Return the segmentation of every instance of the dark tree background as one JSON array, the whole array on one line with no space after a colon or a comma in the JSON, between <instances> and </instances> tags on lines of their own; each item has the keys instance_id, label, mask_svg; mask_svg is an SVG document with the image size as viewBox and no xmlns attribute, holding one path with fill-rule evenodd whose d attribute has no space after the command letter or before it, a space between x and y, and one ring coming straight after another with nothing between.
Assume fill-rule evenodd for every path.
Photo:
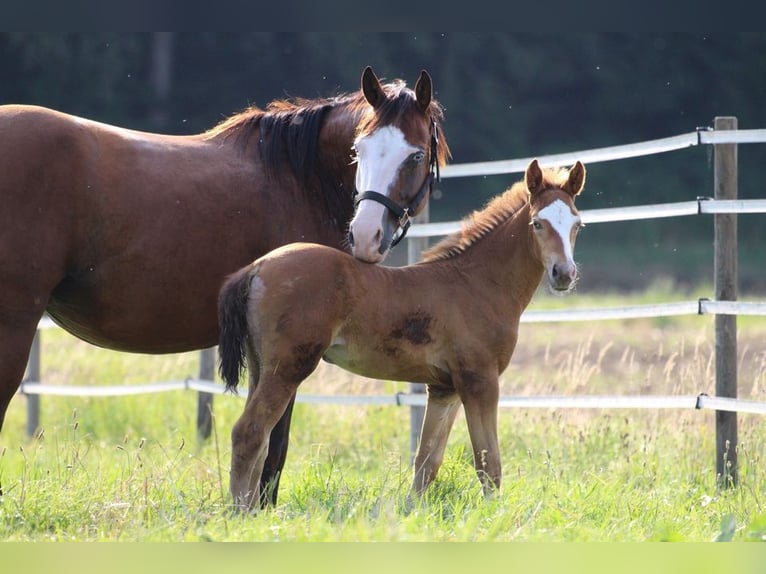
<instances>
[{"instance_id":1,"label":"dark tree background","mask_svg":"<svg viewBox=\"0 0 766 574\"><path fill-rule=\"evenodd\" d=\"M766 33L572 34L554 37L544 33L234 33L230 32L162 33L5 33L0 33L0 103L38 104L125 127L179 134L197 133L251 104L263 106L275 98L327 96L357 90L362 69L369 64L384 79L404 78L411 86L422 67L430 72L446 115L445 129L453 152L453 163L517 158L623 144L681 134L712 123L714 116L735 115L742 129L766 127ZM584 274L594 286L641 287L660 276L670 276L679 286L712 280L712 218L692 217L588 226L577 247ZM712 195L712 157L707 146L672 153L589 165L586 190L579 203L581 209L678 201ZM461 217L510 185L520 174L443 180L441 198L431 203L431 220L448 220ZM766 246L763 216L740 216L740 272L743 288L762 289L766 285L761 254ZM739 195L743 198L765 198L766 144L739 145Z\"/></svg>"}]
</instances>

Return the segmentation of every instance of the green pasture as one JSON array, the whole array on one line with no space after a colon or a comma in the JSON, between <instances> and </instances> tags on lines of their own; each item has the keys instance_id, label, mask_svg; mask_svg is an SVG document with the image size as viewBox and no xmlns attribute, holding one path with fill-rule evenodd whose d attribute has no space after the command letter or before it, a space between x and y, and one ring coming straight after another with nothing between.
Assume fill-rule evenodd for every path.
<instances>
[{"instance_id":1,"label":"green pasture","mask_svg":"<svg viewBox=\"0 0 766 574\"><path fill-rule=\"evenodd\" d=\"M504 481L500 494L484 500L472 464L465 420L458 416L439 477L422 501L410 510L404 505L411 477L408 408L296 404L290 448L277 506L253 516L232 515L228 492L229 432L243 405L243 398L225 394L215 398L213 437L201 443L196 439L196 392L179 391L161 394L111 398L42 397L41 432L30 440L25 435L26 398L15 397L0 436L0 540L15 541L531 541L543 542L754 541L766 539L765 419L759 415L739 415L739 487L720 489L714 461L715 415L709 411L660 410L506 409L499 412ZM501 382L503 395L650 395L714 393L713 316L639 320L523 325L516 353ZM198 355L147 356L116 353L92 347L60 331L50 329L42 333L43 381L59 385L131 384L181 379L198 374ZM739 318L739 397L763 399L766 388L766 318ZM301 393L391 393L408 390L406 384L362 379L323 364L303 385ZM539 294L532 308L572 306L587 307L689 299L707 294L673 292L671 287L660 285L637 297L576 294L565 299Z\"/></svg>"}]
</instances>

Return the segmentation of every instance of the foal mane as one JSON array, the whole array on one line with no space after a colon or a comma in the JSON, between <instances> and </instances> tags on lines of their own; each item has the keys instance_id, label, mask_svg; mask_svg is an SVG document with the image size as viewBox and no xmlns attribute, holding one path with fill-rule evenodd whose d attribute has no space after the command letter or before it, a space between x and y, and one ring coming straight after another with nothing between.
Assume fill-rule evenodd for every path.
<instances>
[{"instance_id":1,"label":"foal mane","mask_svg":"<svg viewBox=\"0 0 766 574\"><path fill-rule=\"evenodd\" d=\"M501 224L516 215L529 201L529 194L524 179L515 183L503 193L490 200L483 209L475 211L464 218L460 230L444 238L422 254L422 262L426 262L447 259L462 253L482 238L489 234ZM544 189L561 187L567 180L568 170L564 168L554 168L552 169L543 169Z\"/></svg>"}]
</instances>

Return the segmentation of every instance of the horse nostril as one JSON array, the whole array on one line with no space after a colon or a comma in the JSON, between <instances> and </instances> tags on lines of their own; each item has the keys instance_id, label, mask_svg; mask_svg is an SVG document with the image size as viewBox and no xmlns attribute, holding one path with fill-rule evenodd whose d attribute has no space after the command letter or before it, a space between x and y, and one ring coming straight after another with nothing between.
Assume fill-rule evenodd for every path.
<instances>
[{"instance_id":1,"label":"horse nostril","mask_svg":"<svg viewBox=\"0 0 766 574\"><path fill-rule=\"evenodd\" d=\"M555 280L556 279L559 277L560 273L559 268L557 264L554 264L552 268L552 276Z\"/></svg>"},{"instance_id":2,"label":"horse nostril","mask_svg":"<svg viewBox=\"0 0 766 574\"><path fill-rule=\"evenodd\" d=\"M349 245L352 247L354 247L354 239L353 232L349 231L347 236Z\"/></svg>"}]
</instances>

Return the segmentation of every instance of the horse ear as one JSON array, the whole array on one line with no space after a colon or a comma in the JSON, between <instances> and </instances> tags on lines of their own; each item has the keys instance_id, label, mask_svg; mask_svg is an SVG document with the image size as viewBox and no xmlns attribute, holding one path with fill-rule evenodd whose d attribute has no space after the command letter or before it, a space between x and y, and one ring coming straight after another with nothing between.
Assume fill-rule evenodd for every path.
<instances>
[{"instance_id":1,"label":"horse ear","mask_svg":"<svg viewBox=\"0 0 766 574\"><path fill-rule=\"evenodd\" d=\"M377 77L373 71L371 66L367 66L363 72L361 82L361 87L366 99L374 109L381 105L385 98L385 93Z\"/></svg>"},{"instance_id":2,"label":"horse ear","mask_svg":"<svg viewBox=\"0 0 766 574\"><path fill-rule=\"evenodd\" d=\"M543 190L543 180L544 182L543 174L537 159L533 159L527 168L525 174L525 182L527 189L531 195L535 195Z\"/></svg>"},{"instance_id":3,"label":"horse ear","mask_svg":"<svg viewBox=\"0 0 766 574\"><path fill-rule=\"evenodd\" d=\"M415 90L416 100L423 113L428 110L433 95L432 80L430 76L426 70L422 70L418 79L415 85Z\"/></svg>"},{"instance_id":4,"label":"horse ear","mask_svg":"<svg viewBox=\"0 0 766 574\"><path fill-rule=\"evenodd\" d=\"M578 160L571 169L569 173L568 179L563 189L573 197L577 196L581 192L584 187L586 172L584 165Z\"/></svg>"}]
</instances>

